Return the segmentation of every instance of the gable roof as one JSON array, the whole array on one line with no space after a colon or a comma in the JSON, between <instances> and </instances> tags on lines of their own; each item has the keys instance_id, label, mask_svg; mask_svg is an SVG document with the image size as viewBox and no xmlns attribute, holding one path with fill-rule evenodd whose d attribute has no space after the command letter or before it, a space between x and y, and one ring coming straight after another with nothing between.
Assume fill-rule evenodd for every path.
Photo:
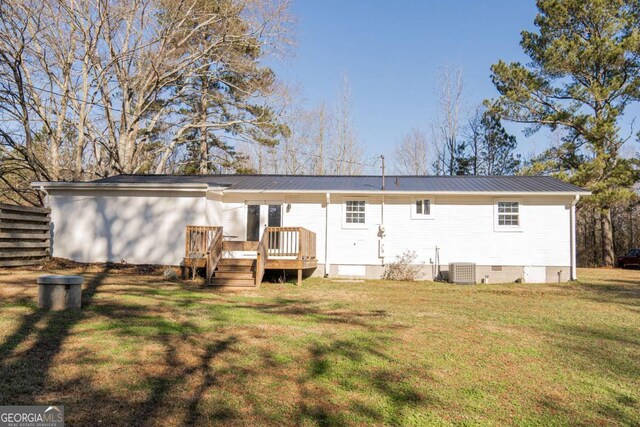
<instances>
[{"instance_id":1,"label":"gable roof","mask_svg":"<svg viewBox=\"0 0 640 427\"><path fill-rule=\"evenodd\" d=\"M214 174L210 175L120 175L84 183L34 183L34 187L41 185L47 188L92 189L107 188L184 189L215 189L227 192L321 192L378 193L382 191L382 179L380 175L347 176L325 175L321 176L287 175L236 175ZM393 175L385 177L385 193L498 193L513 194L517 193L589 194L589 192L579 187L548 176L414 176Z\"/></svg>"}]
</instances>

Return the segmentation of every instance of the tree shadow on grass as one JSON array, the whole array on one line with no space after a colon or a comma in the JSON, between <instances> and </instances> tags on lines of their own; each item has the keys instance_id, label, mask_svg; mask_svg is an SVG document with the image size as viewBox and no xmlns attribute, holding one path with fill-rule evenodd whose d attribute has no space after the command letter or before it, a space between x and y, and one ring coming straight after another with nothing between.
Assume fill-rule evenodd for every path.
<instances>
[{"instance_id":1,"label":"tree shadow on grass","mask_svg":"<svg viewBox=\"0 0 640 427\"><path fill-rule=\"evenodd\" d=\"M362 422L385 424L412 409L435 401L413 385L411 379L418 374L408 369L400 376L396 363L385 349L392 345L394 333L403 326L388 323L387 313L380 310L365 311L325 307L311 300L280 298L265 302L235 304L234 295L222 296L210 305L225 304L225 310L218 310L214 330L203 331L190 316L211 316L207 306L197 306L185 317L184 307L164 292L157 292L152 282L134 279L132 292L150 297L142 303L130 304L117 298L127 295L126 288L101 287L110 272L105 271L91 277L83 294L83 311L47 312L35 310L22 318L18 327L0 346L0 373L3 404L55 403L42 401L49 396L61 397L63 404L68 405L68 421L75 425L95 425L98 419L104 425L149 425L167 423L180 425L237 424L271 422L261 411L264 400L278 396L244 392L244 387L263 389L254 383L258 377L277 383L282 372L282 361L262 350L273 345L274 335L263 332L276 316L285 319L303 319L320 327L320 339L304 340L285 350L291 358L301 355L303 359L292 362L303 369L285 384L297 388L298 399L284 417L284 424L312 423L322 425L340 425L351 421L349 411ZM136 343L126 353L140 368L116 362L121 369L133 369L130 384L122 384L122 377L109 384L100 383L114 356L108 352L96 352L80 347L62 352L64 342L77 324L82 324L81 340L99 340L101 332L105 334L105 345L118 345L117 336ZM362 387L384 404L384 408L362 399L343 399L351 387ZM60 367L55 359L60 353L74 369L72 374L59 376L51 371ZM133 354L141 348L138 344L154 345L159 351L152 359ZM250 313L246 320L241 317L223 324L236 309ZM354 372L345 374L335 368L346 362ZM232 398L243 406L242 410L225 398L225 393L237 393Z\"/></svg>"},{"instance_id":2,"label":"tree shadow on grass","mask_svg":"<svg viewBox=\"0 0 640 427\"><path fill-rule=\"evenodd\" d=\"M302 424L314 422L322 426L329 426L351 424L375 424L379 425L402 424L402 418L412 411L426 411L431 407L440 403L439 399L416 387L414 382L434 381L434 378L411 367L399 370L394 359L385 352L394 340L387 333L377 334L338 339L311 345L309 349L310 356L307 368L307 374L299 378L300 397L297 423ZM362 391L355 395L353 391Z\"/></svg>"},{"instance_id":3,"label":"tree shadow on grass","mask_svg":"<svg viewBox=\"0 0 640 427\"><path fill-rule=\"evenodd\" d=\"M82 310L71 310L52 312L36 308L31 297L22 301L22 297L11 301L11 305L26 305L34 310L19 319L19 326L0 345L0 404L18 405L60 403L67 404L67 419L75 425L94 425L99 420L106 425L145 425L157 422L156 413L162 413L164 405L171 404L175 387L194 377L203 379L199 386L194 388L183 415L186 425L199 424L205 416L223 419L231 417L233 411L223 408L214 414L203 414L200 403L206 393L216 382L211 363L218 355L230 349L238 339L234 337L222 338L195 349L201 352L200 362L192 366L182 361L179 346L189 344L198 330L190 321L175 321L155 303L144 306L113 302L107 297L94 304L95 294L110 294L99 289L111 273L107 269L100 273L91 276L82 294ZM74 326L88 319L89 332L97 337L102 333L161 343L164 350L163 370L160 374L149 375L144 379L146 399L130 402L105 388L98 387L93 377L94 368L107 361L88 351L74 349L71 356L64 354L74 368L73 379L50 379L52 368L63 366L55 362ZM45 402L40 399L50 394L66 396L62 402ZM98 320L100 328L91 330L92 322Z\"/></svg>"},{"instance_id":4,"label":"tree shadow on grass","mask_svg":"<svg viewBox=\"0 0 640 427\"><path fill-rule=\"evenodd\" d=\"M321 307L315 301L304 299L291 299L277 298L270 302L243 303L234 305L235 308L251 310L266 314L273 315L297 318L307 318L319 324L340 324L369 329L375 329L376 325L382 321L388 316L385 310L347 310L343 309L339 310Z\"/></svg>"},{"instance_id":5,"label":"tree shadow on grass","mask_svg":"<svg viewBox=\"0 0 640 427\"><path fill-rule=\"evenodd\" d=\"M64 341L72 328L76 324L83 318L83 313L79 310L72 310L49 312L45 310L36 309L31 313L26 315L22 318L18 327L0 346L0 375L3 393L0 394L1 404L34 404L34 397L45 385L47 381L47 374L55 357L59 353ZM91 278L82 293L82 306L89 306L98 288L107 276L108 272L104 271ZM35 342L28 349L11 358L11 354L20 346L27 343L32 337ZM45 322L45 326L39 326L40 322Z\"/></svg>"},{"instance_id":6,"label":"tree shadow on grass","mask_svg":"<svg viewBox=\"0 0 640 427\"><path fill-rule=\"evenodd\" d=\"M214 414L204 414L200 405L210 388L216 386L216 376L212 366L215 359L225 352L230 350L233 345L237 343L237 338L232 336L210 343L205 346L197 364L189 366L180 360L178 348L167 335L160 338L165 348L165 371L161 374L148 379L151 385L151 389L147 398L140 404L136 405L136 409L131 417L135 425L142 425L151 424L163 410L168 401L174 398L172 391L177 387L185 384L188 379L197 378L200 383L193 390L190 397L185 403L186 408L183 415L182 425L196 425L211 417L219 421L230 419L237 414L229 407L223 404ZM185 340L189 337L183 336L179 340Z\"/></svg>"},{"instance_id":7,"label":"tree shadow on grass","mask_svg":"<svg viewBox=\"0 0 640 427\"><path fill-rule=\"evenodd\" d=\"M601 280L605 283L591 283L579 282L571 286L584 293L580 298L601 303L608 303L617 304L625 307L636 313L640 307L640 281L611 279L612 280Z\"/></svg>"}]
</instances>

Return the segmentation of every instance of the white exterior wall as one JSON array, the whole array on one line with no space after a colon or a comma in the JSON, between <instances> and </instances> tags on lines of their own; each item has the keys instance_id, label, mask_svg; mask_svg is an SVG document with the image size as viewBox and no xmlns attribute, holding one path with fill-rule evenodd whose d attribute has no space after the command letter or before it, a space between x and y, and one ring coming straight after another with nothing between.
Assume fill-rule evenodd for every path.
<instances>
[{"instance_id":1,"label":"white exterior wall","mask_svg":"<svg viewBox=\"0 0 640 427\"><path fill-rule=\"evenodd\" d=\"M246 240L246 203L282 204L283 226L302 226L316 233L318 262L325 265L325 223L328 214L328 233L327 264L347 266L382 266L406 250L416 250L419 263L431 264L435 257L435 247L440 248L440 265L452 262L471 262L486 266L571 266L570 207L573 197L563 196L523 196L505 198L520 202L520 229L516 231L497 231L494 226L496 197L464 195L432 196L432 219L415 219L411 213L415 203L415 197L410 195L385 195L383 212L381 195L364 196L331 194L327 211L325 193L303 194L238 193L194 192L87 192L59 191L51 193L49 198L54 226L53 255L85 262L118 261L124 259L130 263L179 264L184 256L184 232L186 225L223 225L225 236L232 240ZM345 200L366 200L366 225L362 227L344 224L344 204ZM384 232L385 258L379 257L379 228L384 216Z\"/></svg>"},{"instance_id":2,"label":"white exterior wall","mask_svg":"<svg viewBox=\"0 0 640 427\"><path fill-rule=\"evenodd\" d=\"M205 224L210 225L219 224L223 222L223 218L224 204L222 200L222 196L214 193L208 192L206 196L205 209L206 215L205 213L206 219Z\"/></svg>"},{"instance_id":3,"label":"white exterior wall","mask_svg":"<svg viewBox=\"0 0 640 427\"><path fill-rule=\"evenodd\" d=\"M406 250L416 251L420 263L430 264L435 258L436 245L440 250L440 265L456 262L474 262L479 265L524 266L570 266L570 206L573 199L565 197L512 197L506 199L519 201L521 227L516 231L495 230L495 205L498 198L490 196L433 196L432 219L416 219L411 214L415 201L415 196L385 196L384 210L385 246L385 262L389 262ZM383 265L383 259L378 255L379 227L382 222L382 196L332 195L328 213L328 263L338 265ZM267 204L282 204L283 226L302 226L316 233L318 262L324 264L326 198L325 194L289 195L273 195L242 193L224 194L223 226L226 234L236 240L244 240L246 231L246 201ZM366 226L350 226L344 223L344 204L345 200L366 200Z\"/></svg>"},{"instance_id":4,"label":"white exterior wall","mask_svg":"<svg viewBox=\"0 0 640 427\"><path fill-rule=\"evenodd\" d=\"M380 196L363 197L359 196L344 196L332 195L329 211L329 250L328 263L334 265L379 265L383 262L378 257L378 227L381 221ZM344 223L345 212L344 204L345 200L365 200L365 218L366 222L365 227L358 225L350 226Z\"/></svg>"},{"instance_id":5,"label":"white exterior wall","mask_svg":"<svg viewBox=\"0 0 640 427\"><path fill-rule=\"evenodd\" d=\"M516 231L504 231L494 228L496 197L450 196L433 197L432 219L411 219L411 213L415 200L387 196L385 205L386 259L390 261L407 249L414 250L419 254L419 261L429 264L435 256L435 247L440 248L440 265L452 262L473 262L479 265L526 266L570 266L570 207L572 199L555 197L521 197L501 198L520 202L520 228Z\"/></svg>"},{"instance_id":6,"label":"white exterior wall","mask_svg":"<svg viewBox=\"0 0 640 427\"><path fill-rule=\"evenodd\" d=\"M53 227L52 256L66 258L82 262L119 262L124 259L127 263L140 264L155 264L178 265L184 257L185 237L185 226L191 224L205 224L205 201L202 193L191 193L169 192L158 193L125 191L119 192L50 192L48 199L52 212L51 216Z\"/></svg>"},{"instance_id":7,"label":"white exterior wall","mask_svg":"<svg viewBox=\"0 0 640 427\"><path fill-rule=\"evenodd\" d=\"M570 266L570 207L572 199L555 197L515 197L507 199L520 202L520 228L516 231L504 231L494 228L496 197L450 196L432 197L432 217L428 219L415 219L411 212L415 207L415 198L404 196L386 196L383 209L381 196L368 197L366 209L366 228L352 228L344 223L344 200L363 200L358 196L332 196L329 214L329 263L345 265L383 265L383 259L378 255L379 228L384 214L384 262L390 262L407 249L417 252L419 263L430 264L435 261L435 247L439 247L440 265L452 262L473 262L479 265L526 266Z\"/></svg>"}]
</instances>

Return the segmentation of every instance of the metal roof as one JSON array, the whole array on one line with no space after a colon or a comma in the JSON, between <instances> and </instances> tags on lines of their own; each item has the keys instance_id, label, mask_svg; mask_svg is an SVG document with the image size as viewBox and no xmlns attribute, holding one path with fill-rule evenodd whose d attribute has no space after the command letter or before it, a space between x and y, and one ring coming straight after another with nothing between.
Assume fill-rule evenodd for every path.
<instances>
[{"instance_id":1,"label":"metal roof","mask_svg":"<svg viewBox=\"0 0 640 427\"><path fill-rule=\"evenodd\" d=\"M211 187L221 187L228 191L301 191L329 192L333 191L348 192L378 192L382 188L382 176L344 176L260 175L219 175L120 175L93 181L92 184L155 185L178 186L192 184L205 184ZM565 193L586 194L587 190L548 176L403 176L394 175L385 177L385 192L421 192L450 193L466 192L491 193L495 192L516 193Z\"/></svg>"}]
</instances>

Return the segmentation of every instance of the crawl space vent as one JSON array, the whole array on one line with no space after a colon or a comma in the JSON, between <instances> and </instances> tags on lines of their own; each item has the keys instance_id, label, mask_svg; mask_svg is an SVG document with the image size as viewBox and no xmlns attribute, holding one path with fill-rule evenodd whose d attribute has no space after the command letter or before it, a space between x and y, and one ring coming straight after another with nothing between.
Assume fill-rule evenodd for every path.
<instances>
[{"instance_id":1,"label":"crawl space vent","mask_svg":"<svg viewBox=\"0 0 640 427\"><path fill-rule=\"evenodd\" d=\"M473 263L450 263L449 266L449 282L453 283L466 284L473 284L477 282L475 278L476 274L476 265Z\"/></svg>"}]
</instances>

